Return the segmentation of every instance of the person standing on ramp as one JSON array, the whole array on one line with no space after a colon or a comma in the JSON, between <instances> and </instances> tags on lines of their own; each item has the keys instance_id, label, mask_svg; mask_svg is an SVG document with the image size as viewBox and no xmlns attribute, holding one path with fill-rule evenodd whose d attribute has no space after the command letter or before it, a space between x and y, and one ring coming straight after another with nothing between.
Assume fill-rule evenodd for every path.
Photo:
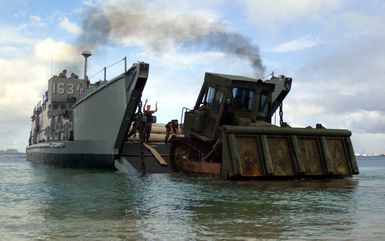
<instances>
[{"instance_id":1,"label":"person standing on ramp","mask_svg":"<svg viewBox=\"0 0 385 241\"><path fill-rule=\"evenodd\" d=\"M157 101L155 105L155 110L151 110L151 105L147 105L148 101L146 98L143 108L143 111L144 115L146 118L146 124L144 136L145 136L145 142L149 142L149 139L151 132L153 120L153 113L157 112L158 108L157 105Z\"/></svg>"}]
</instances>

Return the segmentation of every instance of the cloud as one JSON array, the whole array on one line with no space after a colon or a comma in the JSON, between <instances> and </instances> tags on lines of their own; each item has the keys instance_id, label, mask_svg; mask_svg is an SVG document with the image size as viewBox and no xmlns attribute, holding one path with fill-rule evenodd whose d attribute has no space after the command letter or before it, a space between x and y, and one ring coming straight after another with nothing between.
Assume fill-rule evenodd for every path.
<instances>
[{"instance_id":1,"label":"cloud","mask_svg":"<svg viewBox=\"0 0 385 241\"><path fill-rule=\"evenodd\" d=\"M179 53L175 51L171 50L166 53L167 54L161 55L151 55L151 53L147 53L147 57L154 59L154 61L161 62L164 67L169 69L178 70L183 70L195 68L197 66L203 66L201 65L207 66L211 64L220 62L224 59L225 55L219 52L197 52L193 53L189 52L185 53Z\"/></svg>"},{"instance_id":2,"label":"cloud","mask_svg":"<svg viewBox=\"0 0 385 241\"><path fill-rule=\"evenodd\" d=\"M384 154L385 152L385 148L383 143L385 143L385 134L383 133L379 133L375 134L371 133L355 133L353 132L352 136L352 140L355 153L362 154Z\"/></svg>"},{"instance_id":3,"label":"cloud","mask_svg":"<svg viewBox=\"0 0 385 241\"><path fill-rule=\"evenodd\" d=\"M0 65L3 69L0 73L0 79L3 80L0 89L0 137L0 149L13 148L23 151L27 143L29 135L30 118L33 108L44 92L44 90L47 86L48 75L49 71L46 65L40 63L34 59L22 58L24 59L12 59L10 60L0 59Z\"/></svg>"},{"instance_id":4,"label":"cloud","mask_svg":"<svg viewBox=\"0 0 385 241\"><path fill-rule=\"evenodd\" d=\"M342 22L344 22L344 26L347 26L348 28L356 31L360 31L364 33L376 31L383 31L385 27L384 18L383 16L369 15L371 16L358 12L347 12L342 14L336 19L338 19Z\"/></svg>"},{"instance_id":5,"label":"cloud","mask_svg":"<svg viewBox=\"0 0 385 241\"><path fill-rule=\"evenodd\" d=\"M342 93L367 93L381 91L381 87L385 85L385 79L381 77L385 74L385 47L383 44L385 40L385 33L375 33L360 35L354 39L350 39L337 43L333 43L332 46L323 46L325 50L322 55L304 63L300 70L306 77L306 82L317 82L324 85L326 89L329 85L329 89L342 90Z\"/></svg>"},{"instance_id":6,"label":"cloud","mask_svg":"<svg viewBox=\"0 0 385 241\"><path fill-rule=\"evenodd\" d=\"M316 45L316 41L312 41L305 38L299 38L292 40L278 45L274 47L273 48L273 52L280 53L296 51L304 49L310 48Z\"/></svg>"},{"instance_id":7,"label":"cloud","mask_svg":"<svg viewBox=\"0 0 385 241\"><path fill-rule=\"evenodd\" d=\"M243 0L244 7L247 14L250 20L254 23L259 26L263 26L267 25L270 26L274 25L287 24L292 21L296 20L302 17L316 17L339 8L347 1L343 0L311 0L313 1L305 0L287 0L283 1L279 0L262 1L248 0Z\"/></svg>"},{"instance_id":8,"label":"cloud","mask_svg":"<svg viewBox=\"0 0 385 241\"><path fill-rule=\"evenodd\" d=\"M3 123L5 122L0 122L1 123L0 136L3 138L0 138L0 149L6 149L10 148L19 150L20 152L24 152L27 145L30 131L30 118L26 116L25 118L21 118L16 120L17 121Z\"/></svg>"},{"instance_id":9,"label":"cloud","mask_svg":"<svg viewBox=\"0 0 385 241\"><path fill-rule=\"evenodd\" d=\"M364 135L385 134L385 107L382 103L385 95L385 78L381 77L385 75L385 46L381 43L385 42L385 34L374 31L359 35L330 44L323 44L322 51L318 56L303 62L293 75L294 80L292 92L285 105L288 119L297 121L301 124L314 123L320 122L330 128L346 128L352 130L354 139L359 138ZM308 110L305 106L310 106L315 110L320 110L318 114ZM376 147L378 151L380 143L377 143Z\"/></svg>"},{"instance_id":10,"label":"cloud","mask_svg":"<svg viewBox=\"0 0 385 241\"><path fill-rule=\"evenodd\" d=\"M22 45L24 49L33 49L32 53L26 53L25 56L17 56L17 50L13 47L8 46L0 48L14 54L12 58L0 58L0 64L1 68L0 75L2 82L0 90L0 126L2 127L0 131L0 136L5 137L0 139L0 146L2 149L7 148L15 148L22 150L26 144L29 132L30 117L33 109L36 104L41 98L47 87L48 80L51 76L50 71L51 54L57 59L54 64L54 73L59 72L60 68L67 66L76 66L77 61L81 61L81 57L74 46L63 41L57 41L51 38L47 38L40 41L32 42ZM29 42L24 39L19 39L18 42ZM19 142L24 138L26 142Z\"/></svg>"},{"instance_id":11,"label":"cloud","mask_svg":"<svg viewBox=\"0 0 385 241\"><path fill-rule=\"evenodd\" d=\"M44 23L43 22L43 21L41 17L40 16L36 16L32 15L31 17L30 15L30 20L35 23L38 24Z\"/></svg>"},{"instance_id":12,"label":"cloud","mask_svg":"<svg viewBox=\"0 0 385 241\"><path fill-rule=\"evenodd\" d=\"M64 30L71 34L80 35L82 33L82 29L76 24L72 22L66 17L59 22L59 27Z\"/></svg>"},{"instance_id":13,"label":"cloud","mask_svg":"<svg viewBox=\"0 0 385 241\"><path fill-rule=\"evenodd\" d=\"M376 111L360 111L362 112L358 112L350 114L349 117L350 126L358 133L369 133L373 134L380 133L384 133L385 135L385 126L384 122L385 118L385 114L384 112Z\"/></svg>"},{"instance_id":14,"label":"cloud","mask_svg":"<svg viewBox=\"0 0 385 241\"><path fill-rule=\"evenodd\" d=\"M47 78L47 69L43 64L31 59L20 59L8 60L0 59L0 66L2 66L2 70L0 74L0 78L5 81L2 83L0 99L0 113L7 113L7 115L1 115L1 120L11 120L16 116L24 115L30 112L31 108L30 104L36 102L36 97L39 96L45 86ZM35 100L32 103L31 100Z\"/></svg>"},{"instance_id":15,"label":"cloud","mask_svg":"<svg viewBox=\"0 0 385 241\"><path fill-rule=\"evenodd\" d=\"M25 45L29 45L33 44L36 40L26 34L25 33L27 29L28 26L25 24L17 24L19 25L12 26L12 27L4 25L0 25L0 44L16 45L18 44Z\"/></svg>"},{"instance_id":16,"label":"cloud","mask_svg":"<svg viewBox=\"0 0 385 241\"><path fill-rule=\"evenodd\" d=\"M53 57L55 62L64 62L69 63L80 62L81 58L79 50L76 46L63 41L57 41L51 38L47 38L37 42L34 46L34 56L37 60L42 61L50 62Z\"/></svg>"},{"instance_id":17,"label":"cloud","mask_svg":"<svg viewBox=\"0 0 385 241\"><path fill-rule=\"evenodd\" d=\"M203 82L203 74L196 76L180 76L170 72L165 74L165 76L152 76L148 82L144 91L142 100L148 99L150 104L154 107L156 100L158 103L159 111L156 113L159 123L166 123L172 119L176 118L180 119L181 112L183 107L192 108L199 93L200 88ZM175 80L170 84L170 79Z\"/></svg>"},{"instance_id":18,"label":"cloud","mask_svg":"<svg viewBox=\"0 0 385 241\"><path fill-rule=\"evenodd\" d=\"M25 23L27 25L31 28L42 29L46 27L47 25L47 19L45 19L39 16L35 15L31 15L30 17L29 15L29 22Z\"/></svg>"},{"instance_id":19,"label":"cloud","mask_svg":"<svg viewBox=\"0 0 385 241\"><path fill-rule=\"evenodd\" d=\"M24 0L3 0L1 1L0 2L0 7L6 6L13 3L13 4L17 3L15 4L22 4L26 1Z\"/></svg>"},{"instance_id":20,"label":"cloud","mask_svg":"<svg viewBox=\"0 0 385 241\"><path fill-rule=\"evenodd\" d=\"M3 47L0 47L0 52L5 55L11 57L18 57L23 55L23 53L19 48L11 46L7 46Z\"/></svg>"}]
</instances>

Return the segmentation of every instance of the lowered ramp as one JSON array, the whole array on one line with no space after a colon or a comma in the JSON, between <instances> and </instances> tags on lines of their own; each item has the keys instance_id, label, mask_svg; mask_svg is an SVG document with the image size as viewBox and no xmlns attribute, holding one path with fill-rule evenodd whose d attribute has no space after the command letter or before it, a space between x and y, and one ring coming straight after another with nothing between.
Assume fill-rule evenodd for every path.
<instances>
[{"instance_id":1,"label":"lowered ramp","mask_svg":"<svg viewBox=\"0 0 385 241\"><path fill-rule=\"evenodd\" d=\"M135 172L140 173L170 173L171 170L168 164L170 148L170 144L166 143L152 143L151 145L146 143L141 147L140 143L132 142L126 142L123 147L121 157L117 160L115 160L115 166L120 172L129 173Z\"/></svg>"}]
</instances>

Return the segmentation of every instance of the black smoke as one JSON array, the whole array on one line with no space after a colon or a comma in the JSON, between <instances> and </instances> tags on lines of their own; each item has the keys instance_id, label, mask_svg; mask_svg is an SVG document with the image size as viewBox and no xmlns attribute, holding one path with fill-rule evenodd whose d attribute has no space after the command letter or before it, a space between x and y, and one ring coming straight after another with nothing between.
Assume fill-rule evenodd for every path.
<instances>
[{"instance_id":1,"label":"black smoke","mask_svg":"<svg viewBox=\"0 0 385 241\"><path fill-rule=\"evenodd\" d=\"M109 44L109 39L111 28L108 17L104 13L102 9L97 7L89 7L84 10L82 25L82 33L79 38L80 46L81 49L91 50L100 46Z\"/></svg>"},{"instance_id":2,"label":"black smoke","mask_svg":"<svg viewBox=\"0 0 385 241\"><path fill-rule=\"evenodd\" d=\"M226 28L225 24L217 20L213 20L198 13L184 14L177 14L140 1L131 1L124 5L110 2L97 6L91 6L84 9L82 25L83 30L79 40L81 48L90 50L112 44L121 44L138 45L150 47L154 51L161 54L171 48L188 47L201 48L208 51L220 51L227 55L236 56L249 62L253 69L261 75L264 71L264 67L260 55L258 46L253 43L250 39L238 33L230 31Z\"/></svg>"},{"instance_id":3,"label":"black smoke","mask_svg":"<svg viewBox=\"0 0 385 241\"><path fill-rule=\"evenodd\" d=\"M264 67L260 55L258 46L252 43L250 39L238 33L230 32L214 32L200 37L189 43L196 45L201 46L208 50L215 50L247 60L250 64L252 68L256 70L259 74L264 72Z\"/></svg>"}]
</instances>

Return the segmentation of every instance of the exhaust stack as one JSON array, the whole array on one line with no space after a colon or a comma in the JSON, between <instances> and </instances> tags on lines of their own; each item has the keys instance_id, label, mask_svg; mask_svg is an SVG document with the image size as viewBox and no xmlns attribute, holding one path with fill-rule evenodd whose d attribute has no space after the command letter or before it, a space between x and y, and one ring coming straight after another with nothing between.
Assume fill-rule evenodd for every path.
<instances>
[{"instance_id":1,"label":"exhaust stack","mask_svg":"<svg viewBox=\"0 0 385 241\"><path fill-rule=\"evenodd\" d=\"M85 59L84 72L84 80L87 80L88 79L87 74L87 61L88 57L90 57L92 55L90 51L84 50L83 52L82 50L82 55Z\"/></svg>"}]
</instances>

